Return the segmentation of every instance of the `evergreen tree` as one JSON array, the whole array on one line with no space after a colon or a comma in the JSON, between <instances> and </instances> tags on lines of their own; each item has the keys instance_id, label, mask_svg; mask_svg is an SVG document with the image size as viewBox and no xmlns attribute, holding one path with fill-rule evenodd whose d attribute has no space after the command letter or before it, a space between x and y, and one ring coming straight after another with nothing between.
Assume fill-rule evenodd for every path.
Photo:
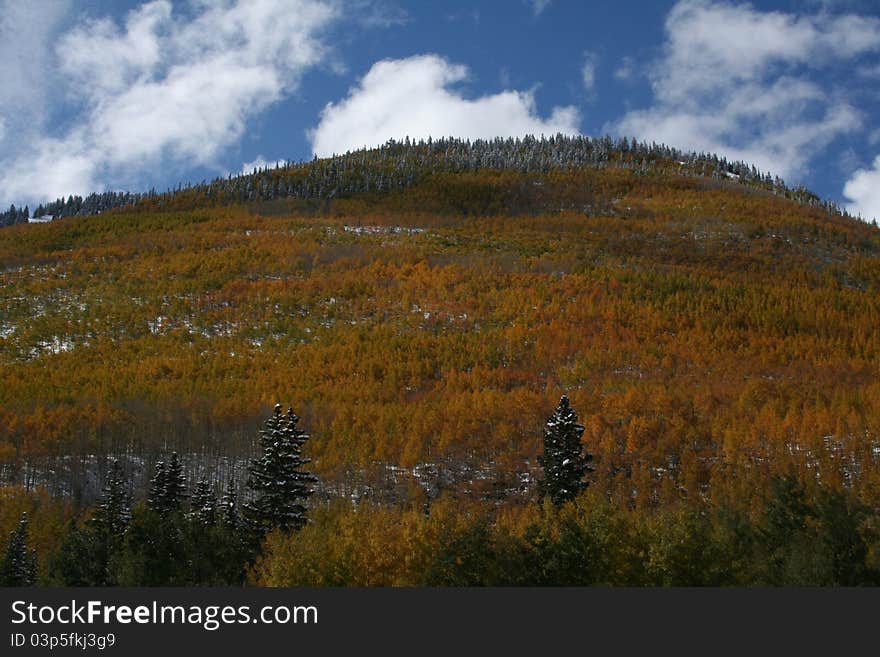
<instances>
[{"instance_id":1,"label":"evergreen tree","mask_svg":"<svg viewBox=\"0 0 880 657\"><path fill-rule=\"evenodd\" d=\"M158 460L154 467L154 474L150 481L150 487L147 499L147 506L150 510L164 516L164 508L165 492L167 485L167 468L164 460Z\"/></svg>"},{"instance_id":2,"label":"evergreen tree","mask_svg":"<svg viewBox=\"0 0 880 657\"><path fill-rule=\"evenodd\" d=\"M237 503L237 493L234 479L230 477L225 491L220 501L221 511L221 519L224 526L230 529L237 529L240 523L240 518Z\"/></svg>"},{"instance_id":3,"label":"evergreen tree","mask_svg":"<svg viewBox=\"0 0 880 657\"><path fill-rule=\"evenodd\" d=\"M170 513L180 510L186 496L185 489L185 479L182 469L182 465L176 452L172 452L170 462L166 465L164 461L158 461L155 467L155 472L151 482L147 503L148 508L164 518Z\"/></svg>"},{"instance_id":4,"label":"evergreen tree","mask_svg":"<svg viewBox=\"0 0 880 657\"><path fill-rule=\"evenodd\" d=\"M191 500L191 511L190 516L198 525L206 527L212 527L216 524L217 518L217 502L211 485L207 478L202 478L196 485Z\"/></svg>"},{"instance_id":5,"label":"evergreen tree","mask_svg":"<svg viewBox=\"0 0 880 657\"><path fill-rule=\"evenodd\" d=\"M287 413L283 415L281 405L277 404L272 415L260 432L261 457L252 461L249 470L248 486L255 494L254 499L244 506L245 516L251 528L260 536L273 529L296 530L307 524L306 509L303 503L312 493L310 485L318 481L314 475L300 469L311 460L301 456L301 448L310 436L295 427L299 419L290 408Z\"/></svg>"},{"instance_id":6,"label":"evergreen tree","mask_svg":"<svg viewBox=\"0 0 880 657\"><path fill-rule=\"evenodd\" d=\"M106 586L114 583L109 571L111 561L121 548L131 521L131 496L123 470L118 460L113 460L102 493L102 497L97 506L84 531L84 543L90 553L87 558L92 572L91 585Z\"/></svg>"},{"instance_id":7,"label":"evergreen tree","mask_svg":"<svg viewBox=\"0 0 880 657\"><path fill-rule=\"evenodd\" d=\"M771 481L770 490L765 505L763 527L760 534L767 544L777 548L785 548L791 544L795 535L807 529L807 519L813 511L809 502L806 489L793 469L786 474L774 477Z\"/></svg>"},{"instance_id":8,"label":"evergreen tree","mask_svg":"<svg viewBox=\"0 0 880 657\"><path fill-rule=\"evenodd\" d=\"M48 573L49 581L52 585L69 586L97 586L106 584L98 580L107 572L101 565L95 566L93 555L94 549L90 534L85 528L81 529L76 524L75 520L71 519L64 535L57 548L50 553L48 561Z\"/></svg>"},{"instance_id":9,"label":"evergreen tree","mask_svg":"<svg viewBox=\"0 0 880 657\"><path fill-rule=\"evenodd\" d=\"M562 396L553 414L546 422L544 433L544 453L537 458L544 471L544 478L538 482L538 489L541 497L549 496L554 505L558 506L574 498L588 485L584 478L593 469L589 464L592 459L592 455L583 451L582 436L585 428L578 423L577 413L571 408L568 396Z\"/></svg>"},{"instance_id":10,"label":"evergreen tree","mask_svg":"<svg viewBox=\"0 0 880 657\"><path fill-rule=\"evenodd\" d=\"M190 547L187 536L190 525L181 514L168 512L163 516L156 511L138 505L133 511L131 524L125 535L122 548L111 562L111 570L114 583L121 586L182 586L200 583L193 581L193 563L200 558Z\"/></svg>"},{"instance_id":11,"label":"evergreen tree","mask_svg":"<svg viewBox=\"0 0 880 657\"><path fill-rule=\"evenodd\" d=\"M90 521L91 525L101 534L110 539L120 538L125 532L131 519L131 496L123 470L118 460L113 459L105 484L102 490L102 497Z\"/></svg>"},{"instance_id":12,"label":"evergreen tree","mask_svg":"<svg viewBox=\"0 0 880 657\"><path fill-rule=\"evenodd\" d=\"M186 498L186 479L183 472L183 466L179 459L177 452L172 452L169 464L168 463L165 493L165 506L170 511L175 511L180 510Z\"/></svg>"},{"instance_id":13,"label":"evergreen tree","mask_svg":"<svg viewBox=\"0 0 880 657\"><path fill-rule=\"evenodd\" d=\"M11 532L3 561L0 565L0 585L11 587L23 587L36 585L36 551L28 551L27 513L22 513L18 527Z\"/></svg>"},{"instance_id":14,"label":"evergreen tree","mask_svg":"<svg viewBox=\"0 0 880 657\"><path fill-rule=\"evenodd\" d=\"M131 496L123 470L118 460L112 460L101 497L92 515L81 529L72 524L59 548L49 561L50 578L68 586L110 586L116 583L111 571L111 563L123 548L125 537L131 522Z\"/></svg>"}]
</instances>

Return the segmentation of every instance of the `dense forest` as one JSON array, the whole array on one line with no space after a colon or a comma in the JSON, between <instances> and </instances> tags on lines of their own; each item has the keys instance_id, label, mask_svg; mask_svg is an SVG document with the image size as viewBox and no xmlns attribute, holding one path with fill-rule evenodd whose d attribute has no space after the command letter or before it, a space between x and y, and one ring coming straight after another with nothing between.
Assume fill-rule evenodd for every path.
<instances>
[{"instance_id":1,"label":"dense forest","mask_svg":"<svg viewBox=\"0 0 880 657\"><path fill-rule=\"evenodd\" d=\"M120 542L103 571L104 583L405 584L875 584L880 566L880 333L880 231L746 166L653 145L555 138L523 141L402 143L158 194L90 197L37 210L62 218L46 224L12 225L0 231L0 527L20 581L96 583L100 580L64 571L65 558L105 531L107 499L125 500ZM309 492L292 524L223 521L221 508L243 518L262 493L250 485L266 421L278 399L291 404L308 430ZM578 441L590 456L572 496L547 489L547 421L563 394L578 413ZM180 491L167 514L156 508L156 477L173 453ZM219 555L192 569L207 522ZM150 559L166 559L167 572L150 567Z\"/></svg>"},{"instance_id":2,"label":"dense forest","mask_svg":"<svg viewBox=\"0 0 880 657\"><path fill-rule=\"evenodd\" d=\"M404 505L353 504L342 498L316 508L313 520L305 503L314 492L315 475L302 469L310 462L301 449L310 436L297 427L299 417L278 405L260 433L260 455L248 466L251 500L240 505L234 480L230 480L219 500L207 478L197 481L190 496L177 452L155 463L147 498L133 507L129 483L118 461L112 461L99 502L78 521L72 519L50 547L43 571L28 535L28 512L23 512L9 539L0 567L0 586L32 586L38 583L71 586L199 586L203 585L344 586L622 585L626 586L773 585L851 586L880 584L880 567L876 555L879 516L842 488L805 486L794 471L772 478L758 515L724 504L701 508L685 504L666 505L647 515L600 495L589 495L592 454L583 450L584 429L565 395L545 425L537 503L526 505L499 505L473 499L408 499Z\"/></svg>"}]
</instances>

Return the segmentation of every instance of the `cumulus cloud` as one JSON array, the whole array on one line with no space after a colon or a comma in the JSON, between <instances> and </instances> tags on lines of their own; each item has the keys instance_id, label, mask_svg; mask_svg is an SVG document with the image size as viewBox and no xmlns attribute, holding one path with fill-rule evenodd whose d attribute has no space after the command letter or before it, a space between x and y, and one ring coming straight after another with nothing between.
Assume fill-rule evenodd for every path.
<instances>
[{"instance_id":1,"label":"cumulus cloud","mask_svg":"<svg viewBox=\"0 0 880 657\"><path fill-rule=\"evenodd\" d=\"M844 188L844 195L850 201L846 208L850 213L858 215L867 220L875 219L880 221L880 155L875 160L872 169L860 169L849 179Z\"/></svg>"},{"instance_id":2,"label":"cumulus cloud","mask_svg":"<svg viewBox=\"0 0 880 657\"><path fill-rule=\"evenodd\" d=\"M665 23L666 39L662 56L649 73L655 101L650 108L630 112L610 128L618 132L694 150L720 152L731 158L745 160L785 177L804 174L811 157L840 135L860 129L862 114L840 97L812 81L810 70L880 51L880 18L851 15L800 15L756 10L749 5L733 4L718 0L681 0L672 8Z\"/></svg>"},{"instance_id":3,"label":"cumulus cloud","mask_svg":"<svg viewBox=\"0 0 880 657\"><path fill-rule=\"evenodd\" d=\"M467 100L454 86L468 78L467 68L434 55L422 55L399 60L386 60L376 63L343 101L327 105L321 114L319 125L308 133L315 154L323 156L383 143L389 139L443 137L452 135L463 138L486 138L535 134L578 133L579 112L574 107L555 107L546 120L538 115L533 93L528 91L508 91Z\"/></svg>"},{"instance_id":4,"label":"cumulus cloud","mask_svg":"<svg viewBox=\"0 0 880 657\"><path fill-rule=\"evenodd\" d=\"M127 179L162 161L177 161L192 165L213 165L219 154L242 136L248 119L296 89L304 72L325 60L327 53L321 33L339 17L339 7L331 0L219 0L215 2L192 1L188 14L177 14L168 0L155 0L130 11L121 26L108 19L91 20L75 26L58 40L55 56L71 103L80 108L71 129L56 135L44 130L17 145L11 160L4 161L0 178L0 198L29 199L59 196L101 188L100 181ZM0 119L9 120L2 105Z\"/></svg>"}]
</instances>

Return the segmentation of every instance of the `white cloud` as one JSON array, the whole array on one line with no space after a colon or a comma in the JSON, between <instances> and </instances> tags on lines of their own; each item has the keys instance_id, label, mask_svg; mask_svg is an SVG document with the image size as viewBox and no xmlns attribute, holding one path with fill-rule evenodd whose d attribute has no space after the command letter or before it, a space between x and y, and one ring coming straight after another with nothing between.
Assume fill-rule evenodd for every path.
<instances>
[{"instance_id":1,"label":"white cloud","mask_svg":"<svg viewBox=\"0 0 880 657\"><path fill-rule=\"evenodd\" d=\"M533 15L537 17L545 11L549 6L552 2L552 0L524 0L532 7Z\"/></svg>"},{"instance_id":2,"label":"white cloud","mask_svg":"<svg viewBox=\"0 0 880 657\"><path fill-rule=\"evenodd\" d=\"M95 190L95 175L96 164L80 131L75 131L64 139L42 138L33 152L29 152L18 161L16 170L10 171L5 167L0 182L0 194L8 194L10 198L17 199L21 202L41 201L66 196L72 193L83 193Z\"/></svg>"},{"instance_id":3,"label":"white cloud","mask_svg":"<svg viewBox=\"0 0 880 657\"><path fill-rule=\"evenodd\" d=\"M121 91L131 86L142 76L150 76L162 62L162 34L170 24L172 13L171 3L160 0L142 6L132 11L126 17L124 30L120 29L115 22L107 18L89 21L76 27L62 38L59 47L64 54L59 60L60 68L70 81L77 94L86 94L89 98L100 100L107 94Z\"/></svg>"},{"instance_id":4,"label":"white cloud","mask_svg":"<svg viewBox=\"0 0 880 657\"><path fill-rule=\"evenodd\" d=\"M860 215L867 220L876 219L880 222L880 155L875 160L872 169L863 169L856 171L846 184L844 188L844 195L850 202L847 206L847 210L852 214Z\"/></svg>"},{"instance_id":5,"label":"white cloud","mask_svg":"<svg viewBox=\"0 0 880 657\"><path fill-rule=\"evenodd\" d=\"M509 91L468 99L452 86L467 79L468 69L435 55L421 55L399 60L386 60L377 62L343 101L325 106L319 125L308 133L314 151L319 157L380 144L390 139L439 137L486 138L535 134L577 133L580 119L578 111L572 107L555 107L547 120L538 116L533 92Z\"/></svg>"},{"instance_id":6,"label":"white cloud","mask_svg":"<svg viewBox=\"0 0 880 657\"><path fill-rule=\"evenodd\" d=\"M341 16L334 0L192 0L188 14L177 14L168 0L155 0L130 11L121 27L108 19L85 21L69 30L57 43L56 61L66 83L65 90L79 110L72 128L58 135L44 131L17 145L13 157L2 163L0 198L32 200L91 191L113 182L126 181L160 162L184 162L188 165L214 165L221 152L242 137L248 119L295 90L303 73L326 59L327 49L321 39L322 31ZM9 119L1 105L0 118Z\"/></svg>"},{"instance_id":7,"label":"white cloud","mask_svg":"<svg viewBox=\"0 0 880 657\"><path fill-rule=\"evenodd\" d=\"M588 94L592 95L595 89L596 77L596 71L598 64L598 57L596 53L586 52L584 55L584 61L581 68L581 76L583 87Z\"/></svg>"},{"instance_id":8,"label":"white cloud","mask_svg":"<svg viewBox=\"0 0 880 657\"><path fill-rule=\"evenodd\" d=\"M199 164L209 164L220 151L242 135L247 118L280 98L285 86L281 72L270 68L238 63L233 57L219 56L211 60L174 68L161 80L140 83L107 100L93 118L94 140L109 163L125 165L167 154L176 159L188 158Z\"/></svg>"},{"instance_id":9,"label":"white cloud","mask_svg":"<svg viewBox=\"0 0 880 657\"><path fill-rule=\"evenodd\" d=\"M43 124L46 112L45 89L51 77L50 54L45 46L69 10L70 0L31 0L25 3L18 0L0 0L0 85L0 120L5 126L7 134L28 137Z\"/></svg>"},{"instance_id":10,"label":"white cloud","mask_svg":"<svg viewBox=\"0 0 880 657\"><path fill-rule=\"evenodd\" d=\"M244 174L249 174L253 173L254 169L260 169L275 168L279 166L282 166L287 163L283 160L267 161L262 155L258 155L254 160L243 164L239 173Z\"/></svg>"},{"instance_id":11,"label":"white cloud","mask_svg":"<svg viewBox=\"0 0 880 657\"><path fill-rule=\"evenodd\" d=\"M812 17L754 10L750 5L736 5L718 0L680 0L667 15L664 54L650 72L655 104L647 109L630 112L612 127L617 132L693 150L719 152L733 159L743 159L785 177L803 175L812 157L840 135L859 129L862 115L845 100L810 80L811 69L880 51L880 19L850 15L831 16L824 13Z\"/></svg>"}]
</instances>

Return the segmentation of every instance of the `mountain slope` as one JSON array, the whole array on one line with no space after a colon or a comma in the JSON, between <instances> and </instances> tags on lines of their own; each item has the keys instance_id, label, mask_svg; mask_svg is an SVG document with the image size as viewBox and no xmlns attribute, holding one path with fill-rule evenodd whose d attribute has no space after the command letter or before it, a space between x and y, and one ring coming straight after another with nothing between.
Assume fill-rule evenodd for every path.
<instances>
[{"instance_id":1,"label":"mountain slope","mask_svg":"<svg viewBox=\"0 0 880 657\"><path fill-rule=\"evenodd\" d=\"M145 459L172 447L191 454L190 473L206 469L219 478L249 453L259 420L277 399L292 404L313 436L309 452L329 491L404 498L416 480L432 495L444 488L501 498L531 493L542 422L564 391L579 412L596 465L595 486L638 506L732 498L747 505L773 475L795 468L811 478L848 485L862 498L876 502L880 475L880 294L880 232L743 168L736 180L696 158L682 166L675 151L657 146L653 159L614 147L587 164L548 158L499 169L506 159L453 168L459 154L435 168L427 146L392 145L373 161L368 153L341 178L342 158L247 176L252 189L279 189L285 179L328 180L319 194L255 193L251 202L234 204L241 189L219 182L102 213L0 231L0 427L5 482L32 476L60 493L82 494L93 454L110 453ZM343 189L338 182L366 176L379 188Z\"/></svg>"}]
</instances>

